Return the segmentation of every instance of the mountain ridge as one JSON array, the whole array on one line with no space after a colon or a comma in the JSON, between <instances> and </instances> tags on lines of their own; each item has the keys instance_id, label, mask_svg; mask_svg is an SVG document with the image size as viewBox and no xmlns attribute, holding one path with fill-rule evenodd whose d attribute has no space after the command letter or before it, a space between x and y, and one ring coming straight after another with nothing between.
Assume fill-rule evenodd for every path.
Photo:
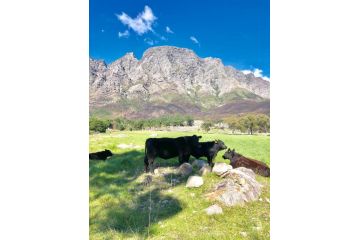
<instances>
[{"instance_id":1,"label":"mountain ridge","mask_svg":"<svg viewBox=\"0 0 359 240\"><path fill-rule=\"evenodd\" d=\"M123 105L138 101L148 105L163 105L175 103L175 105L192 104L194 108L209 110L230 103L251 100L258 102L269 101L269 82L259 77L255 77L253 73L245 73L230 66L225 66L221 59L212 57L200 58L193 50L169 46L151 47L145 51L141 59L137 59L133 52L127 53L122 57L109 64L102 60L97 60L90 58L90 75L89 79L90 105L90 111L108 105L118 104ZM132 106L121 110L118 114L126 115L130 112L135 113L137 109ZM150 116L159 114L149 112ZM166 111L161 111L161 114L166 114Z\"/></svg>"}]
</instances>

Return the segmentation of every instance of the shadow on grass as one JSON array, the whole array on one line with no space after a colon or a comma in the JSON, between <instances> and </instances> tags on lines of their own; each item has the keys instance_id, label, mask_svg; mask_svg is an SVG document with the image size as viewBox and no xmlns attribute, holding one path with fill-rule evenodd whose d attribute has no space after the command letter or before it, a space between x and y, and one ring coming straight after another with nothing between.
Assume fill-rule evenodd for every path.
<instances>
[{"instance_id":1,"label":"shadow on grass","mask_svg":"<svg viewBox=\"0 0 359 240\"><path fill-rule=\"evenodd\" d=\"M149 229L150 234L155 232L157 227L152 227L148 228L150 222L151 226L161 221L173 216L182 210L179 200L171 196L162 193L161 190L172 187L172 177L178 177L166 175L163 177L168 184L164 186L162 185L150 184L146 186L142 184L139 178L143 176L144 163L143 165L144 152L135 150L119 154L115 154L106 161L90 161L90 226L97 232L115 231L128 237L135 236L139 236L146 237ZM156 159L157 166L178 166L178 160L176 158L168 160ZM95 207L91 207L91 201L96 201Z\"/></svg>"}]
</instances>

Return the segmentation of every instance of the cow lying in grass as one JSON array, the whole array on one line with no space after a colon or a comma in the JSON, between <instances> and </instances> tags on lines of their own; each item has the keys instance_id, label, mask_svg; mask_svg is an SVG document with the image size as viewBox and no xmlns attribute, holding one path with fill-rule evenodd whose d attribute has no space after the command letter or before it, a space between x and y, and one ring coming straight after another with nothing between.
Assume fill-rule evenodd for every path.
<instances>
[{"instance_id":1,"label":"cow lying in grass","mask_svg":"<svg viewBox=\"0 0 359 240\"><path fill-rule=\"evenodd\" d=\"M148 172L149 170L154 171L153 166L154 161L157 156L164 159L169 159L178 156L179 162L181 164L185 162L188 162L191 154L193 152L199 147L199 142L200 136L192 135L194 136L187 136L175 138L147 138L145 145L145 155L144 159L145 171Z\"/></svg>"},{"instance_id":2,"label":"cow lying in grass","mask_svg":"<svg viewBox=\"0 0 359 240\"><path fill-rule=\"evenodd\" d=\"M269 177L270 175L270 168L264 163L260 161L253 159L248 158L242 155L235 152L235 149L232 150L228 149L223 156L224 159L228 159L231 161L230 164L233 168L244 167L251 169L258 174L265 177Z\"/></svg>"},{"instance_id":3,"label":"cow lying in grass","mask_svg":"<svg viewBox=\"0 0 359 240\"><path fill-rule=\"evenodd\" d=\"M106 149L103 151L92 153L89 154L89 159L92 160L102 160L104 161L109 157L113 155L111 151Z\"/></svg>"},{"instance_id":4,"label":"cow lying in grass","mask_svg":"<svg viewBox=\"0 0 359 240\"><path fill-rule=\"evenodd\" d=\"M216 140L215 141L203 142L199 143L200 145L200 147L193 152L192 153L191 155L195 157L195 158L206 157L209 165L213 165L212 161L216 156L218 152L222 150L227 149L227 147L222 140Z\"/></svg>"}]
</instances>

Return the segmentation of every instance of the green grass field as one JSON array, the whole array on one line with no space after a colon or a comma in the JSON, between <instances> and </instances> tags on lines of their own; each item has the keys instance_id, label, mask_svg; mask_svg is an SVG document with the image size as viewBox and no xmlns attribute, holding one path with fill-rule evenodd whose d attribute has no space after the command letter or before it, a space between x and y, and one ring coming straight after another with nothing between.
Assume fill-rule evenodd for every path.
<instances>
[{"instance_id":1,"label":"green grass field","mask_svg":"<svg viewBox=\"0 0 359 240\"><path fill-rule=\"evenodd\" d=\"M246 156L260 160L270 165L269 143L270 136L259 136L171 132L137 131L139 132L115 132L103 134L90 134L90 152L110 149L115 155L105 162L90 161L90 197L89 201L90 211L90 239L269 239L270 223L270 206L269 202L270 196L269 179L257 175L257 180L263 185L261 201L247 203L244 207L238 206L229 208L222 206L224 214L208 216L203 210L214 203L206 200L204 196L220 178L211 173L204 177L204 184L200 188L192 189L185 188L186 178L180 180L179 184L172 186L155 186L145 187L139 182L146 176L143 172L144 144L146 139L153 133L157 133L159 137L173 137L196 134L204 137L200 141L207 141L217 139L223 140L227 146ZM155 159L160 166L178 166L178 160L174 158L169 160ZM121 149L117 147L120 143L137 145L141 147L136 149ZM221 158L225 151L220 151L215 161L227 162ZM195 159L191 157L190 162Z\"/></svg>"}]
</instances>

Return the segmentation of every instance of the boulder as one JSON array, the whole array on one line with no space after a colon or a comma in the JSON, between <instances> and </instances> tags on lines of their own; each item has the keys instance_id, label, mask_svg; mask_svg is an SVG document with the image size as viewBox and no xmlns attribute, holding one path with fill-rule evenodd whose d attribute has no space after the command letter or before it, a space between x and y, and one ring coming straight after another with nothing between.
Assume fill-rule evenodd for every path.
<instances>
[{"instance_id":1,"label":"boulder","mask_svg":"<svg viewBox=\"0 0 359 240\"><path fill-rule=\"evenodd\" d=\"M220 201L222 203L226 206L244 205L247 202L259 200L258 199L261 193L261 189L262 185L258 183L251 172L246 169L238 169L232 169L228 171L221 175L224 179L215 185L212 191L206 195L208 199Z\"/></svg>"},{"instance_id":2,"label":"boulder","mask_svg":"<svg viewBox=\"0 0 359 240\"><path fill-rule=\"evenodd\" d=\"M215 163L212 169L212 172L216 173L219 176L231 169L232 169L234 168L230 165L225 163Z\"/></svg>"},{"instance_id":3,"label":"boulder","mask_svg":"<svg viewBox=\"0 0 359 240\"><path fill-rule=\"evenodd\" d=\"M205 209L205 210L207 214L207 215L222 214L223 214L223 210L222 209L219 205L215 204L211 206Z\"/></svg>"},{"instance_id":4,"label":"boulder","mask_svg":"<svg viewBox=\"0 0 359 240\"><path fill-rule=\"evenodd\" d=\"M200 169L204 166L209 166L208 163L203 160L195 159L197 160L193 161L192 166L194 167L198 167Z\"/></svg>"},{"instance_id":5,"label":"boulder","mask_svg":"<svg viewBox=\"0 0 359 240\"><path fill-rule=\"evenodd\" d=\"M203 176L211 172L211 167L209 166L204 166L199 170L199 174L202 176Z\"/></svg>"},{"instance_id":6,"label":"boulder","mask_svg":"<svg viewBox=\"0 0 359 240\"><path fill-rule=\"evenodd\" d=\"M192 170L192 168L191 164L187 163L183 163L179 168L178 171L182 176L186 176L190 174L191 174Z\"/></svg>"},{"instance_id":7,"label":"boulder","mask_svg":"<svg viewBox=\"0 0 359 240\"><path fill-rule=\"evenodd\" d=\"M199 187L204 184L203 179L203 178L199 176L190 176L187 181L186 186L186 187L190 188L195 187Z\"/></svg>"}]
</instances>

